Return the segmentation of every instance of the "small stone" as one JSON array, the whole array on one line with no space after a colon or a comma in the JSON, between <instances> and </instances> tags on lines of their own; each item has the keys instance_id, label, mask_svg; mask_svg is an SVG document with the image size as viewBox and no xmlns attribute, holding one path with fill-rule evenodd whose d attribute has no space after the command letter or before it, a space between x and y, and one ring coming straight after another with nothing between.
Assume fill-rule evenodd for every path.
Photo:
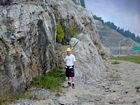
<instances>
[{"instance_id":1,"label":"small stone","mask_svg":"<svg viewBox=\"0 0 140 105\"><path fill-rule=\"evenodd\" d=\"M115 104L115 101L113 100L108 103L110 104Z\"/></svg>"},{"instance_id":2,"label":"small stone","mask_svg":"<svg viewBox=\"0 0 140 105\"><path fill-rule=\"evenodd\" d=\"M131 102L134 104L138 102L136 101Z\"/></svg>"},{"instance_id":3,"label":"small stone","mask_svg":"<svg viewBox=\"0 0 140 105\"><path fill-rule=\"evenodd\" d=\"M109 86L106 86L105 89L109 89Z\"/></svg>"},{"instance_id":4,"label":"small stone","mask_svg":"<svg viewBox=\"0 0 140 105\"><path fill-rule=\"evenodd\" d=\"M126 90L125 93L126 94L129 92Z\"/></svg>"},{"instance_id":5,"label":"small stone","mask_svg":"<svg viewBox=\"0 0 140 105\"><path fill-rule=\"evenodd\" d=\"M119 85L121 85L121 82L119 81L116 83Z\"/></svg>"},{"instance_id":6,"label":"small stone","mask_svg":"<svg viewBox=\"0 0 140 105\"><path fill-rule=\"evenodd\" d=\"M109 92L109 90L105 90L105 92Z\"/></svg>"},{"instance_id":7,"label":"small stone","mask_svg":"<svg viewBox=\"0 0 140 105\"><path fill-rule=\"evenodd\" d=\"M97 101L101 101L101 98L99 97L94 99Z\"/></svg>"},{"instance_id":8,"label":"small stone","mask_svg":"<svg viewBox=\"0 0 140 105\"><path fill-rule=\"evenodd\" d=\"M116 92L116 90L113 90L113 92Z\"/></svg>"},{"instance_id":9,"label":"small stone","mask_svg":"<svg viewBox=\"0 0 140 105\"><path fill-rule=\"evenodd\" d=\"M140 89L140 86L136 86L135 89Z\"/></svg>"}]
</instances>

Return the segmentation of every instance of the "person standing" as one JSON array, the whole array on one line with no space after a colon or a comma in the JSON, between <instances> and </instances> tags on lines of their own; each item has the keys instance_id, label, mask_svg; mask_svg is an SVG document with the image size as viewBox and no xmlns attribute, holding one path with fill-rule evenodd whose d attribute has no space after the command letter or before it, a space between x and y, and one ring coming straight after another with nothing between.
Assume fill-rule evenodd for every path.
<instances>
[{"instance_id":1,"label":"person standing","mask_svg":"<svg viewBox=\"0 0 140 105\"><path fill-rule=\"evenodd\" d=\"M67 54L65 58L64 57L64 62L66 62L66 76L68 79L68 86L71 86L72 84L72 88L75 88L74 79L75 73L74 72L76 64L76 60L74 55L72 54L71 53L71 49L69 48L67 48L66 51Z\"/></svg>"}]
</instances>

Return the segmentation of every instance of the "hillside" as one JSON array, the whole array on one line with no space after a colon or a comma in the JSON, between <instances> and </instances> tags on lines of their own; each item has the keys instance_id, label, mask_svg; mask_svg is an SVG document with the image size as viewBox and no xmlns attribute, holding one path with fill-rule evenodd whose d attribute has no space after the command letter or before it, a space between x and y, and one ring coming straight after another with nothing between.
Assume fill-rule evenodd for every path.
<instances>
[{"instance_id":1,"label":"hillside","mask_svg":"<svg viewBox=\"0 0 140 105\"><path fill-rule=\"evenodd\" d=\"M132 51L132 46L140 46L140 44L136 42L129 38L127 38L123 36L114 30L102 24L100 21L96 20L95 21L96 27L98 31L97 31L101 40L101 41L105 47L108 47L112 53L112 55L123 55L140 54L140 51Z\"/></svg>"}]
</instances>

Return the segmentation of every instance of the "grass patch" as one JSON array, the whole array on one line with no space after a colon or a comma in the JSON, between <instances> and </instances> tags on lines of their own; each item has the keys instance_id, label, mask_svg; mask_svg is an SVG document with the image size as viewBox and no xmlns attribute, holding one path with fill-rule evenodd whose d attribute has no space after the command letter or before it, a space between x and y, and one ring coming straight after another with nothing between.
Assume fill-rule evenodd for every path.
<instances>
[{"instance_id":1,"label":"grass patch","mask_svg":"<svg viewBox=\"0 0 140 105\"><path fill-rule=\"evenodd\" d=\"M20 92L16 94L15 95L4 98L0 98L0 105L6 105L11 102L15 102L14 101L22 98L31 99L37 99L37 96L35 94L31 94L27 92L26 93Z\"/></svg>"},{"instance_id":2,"label":"grass patch","mask_svg":"<svg viewBox=\"0 0 140 105\"><path fill-rule=\"evenodd\" d=\"M139 64L140 64L140 56L122 56L120 57L113 57L110 59L119 60L123 60L133 62Z\"/></svg>"},{"instance_id":3,"label":"grass patch","mask_svg":"<svg viewBox=\"0 0 140 105\"><path fill-rule=\"evenodd\" d=\"M61 88L61 84L65 81L65 74L63 70L62 71L63 67L64 66L58 66L58 67L52 70L46 74L41 76L36 77L33 83L33 86L40 88L44 88L49 89L54 92L62 92Z\"/></svg>"},{"instance_id":4,"label":"grass patch","mask_svg":"<svg viewBox=\"0 0 140 105\"><path fill-rule=\"evenodd\" d=\"M110 74L110 78L120 78L120 75L118 74Z\"/></svg>"},{"instance_id":5,"label":"grass patch","mask_svg":"<svg viewBox=\"0 0 140 105\"><path fill-rule=\"evenodd\" d=\"M120 62L116 61L115 61L110 64L120 64Z\"/></svg>"}]
</instances>

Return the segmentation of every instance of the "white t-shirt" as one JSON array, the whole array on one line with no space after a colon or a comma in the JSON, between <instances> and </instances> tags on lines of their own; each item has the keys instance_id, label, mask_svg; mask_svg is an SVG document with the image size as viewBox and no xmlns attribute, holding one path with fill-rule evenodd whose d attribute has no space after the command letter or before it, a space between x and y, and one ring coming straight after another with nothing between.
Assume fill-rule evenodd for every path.
<instances>
[{"instance_id":1,"label":"white t-shirt","mask_svg":"<svg viewBox=\"0 0 140 105\"><path fill-rule=\"evenodd\" d=\"M75 56L72 54L68 55L70 56L67 55L64 60L65 60L66 64L66 66L73 66L75 61L76 61Z\"/></svg>"}]
</instances>

